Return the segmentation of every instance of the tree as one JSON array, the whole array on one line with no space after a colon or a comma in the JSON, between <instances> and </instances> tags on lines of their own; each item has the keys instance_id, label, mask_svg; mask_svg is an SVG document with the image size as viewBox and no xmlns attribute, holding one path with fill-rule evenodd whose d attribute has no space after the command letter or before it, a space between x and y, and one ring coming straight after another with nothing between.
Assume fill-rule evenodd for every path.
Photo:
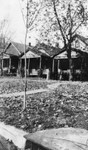
<instances>
[{"instance_id":1,"label":"tree","mask_svg":"<svg viewBox=\"0 0 88 150\"><path fill-rule=\"evenodd\" d=\"M14 31L12 32L9 30L10 22L9 18L4 18L4 19L0 21L0 38L2 38L4 40L5 44L9 42L11 40L12 40L14 33ZM4 44L4 46L5 46L5 45Z\"/></svg>"},{"instance_id":2,"label":"tree","mask_svg":"<svg viewBox=\"0 0 88 150\"><path fill-rule=\"evenodd\" d=\"M28 35L30 35L30 31L33 30L36 25L38 16L40 12L42 4L41 1L31 0L22 0L22 3L20 3L21 8L20 6L22 14L25 27L25 46L24 50L25 60L25 86L24 93L25 91L24 96L24 100L23 109L23 113L26 108L26 94L27 82L26 75L27 77L26 71L27 67L26 66L27 62L26 64L26 48ZM23 8L21 4L23 3ZM24 114L22 114L23 116L21 117L24 117ZM20 0L18 1L20 2Z\"/></svg>"},{"instance_id":3,"label":"tree","mask_svg":"<svg viewBox=\"0 0 88 150\"><path fill-rule=\"evenodd\" d=\"M42 9L42 0L19 0L20 4L20 6L21 10L24 23L25 27L27 27L27 33L30 38L30 32L34 30L36 27L38 23L38 19Z\"/></svg>"},{"instance_id":4,"label":"tree","mask_svg":"<svg viewBox=\"0 0 88 150\"><path fill-rule=\"evenodd\" d=\"M5 50L7 44L11 39L14 34L9 31L9 19L8 18L4 18L4 19L0 21L0 63L1 75L3 75L3 65L2 67L3 54Z\"/></svg>"},{"instance_id":5,"label":"tree","mask_svg":"<svg viewBox=\"0 0 88 150\"><path fill-rule=\"evenodd\" d=\"M48 34L52 32L52 34L55 33L55 37L62 42L63 48L66 49L67 53L67 55L69 62L69 67L70 71L69 76L69 80L73 79L72 78L72 72L71 74L72 66L71 51L72 47L72 43L74 40L76 36L76 35L80 30L82 26L86 26L87 24L88 19L87 4L87 0L84 1L80 0L76 1L78 0L46 0L44 2L44 6L45 6L43 11L44 13L44 18L45 22L42 26L42 30L43 29L40 35L42 36L40 37L47 37ZM45 28L46 23L47 25ZM48 29L47 27L48 26ZM41 29L40 30L41 32Z\"/></svg>"}]
</instances>

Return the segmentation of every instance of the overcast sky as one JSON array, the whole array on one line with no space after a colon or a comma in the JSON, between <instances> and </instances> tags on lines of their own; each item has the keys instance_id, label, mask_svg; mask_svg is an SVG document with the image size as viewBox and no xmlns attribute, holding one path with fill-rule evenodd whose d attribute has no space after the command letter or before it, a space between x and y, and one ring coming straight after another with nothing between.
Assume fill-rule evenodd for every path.
<instances>
[{"instance_id":1,"label":"overcast sky","mask_svg":"<svg viewBox=\"0 0 88 150\"><path fill-rule=\"evenodd\" d=\"M24 34L25 36L25 26L23 20L21 11L19 1L22 1L20 0L7 0L3 1L5 0L0 0L0 20L4 18L7 18L9 21L9 27L8 31L9 29L12 33L13 32L12 38L14 41L24 43L25 39ZM35 30L33 34L33 31L30 36L32 35L32 39L31 37L30 41L33 45L34 43L35 45L35 39L36 37ZM83 34L86 33L88 37L88 33L83 29Z\"/></svg>"},{"instance_id":2,"label":"overcast sky","mask_svg":"<svg viewBox=\"0 0 88 150\"><path fill-rule=\"evenodd\" d=\"M21 42L23 43L24 41L25 26L23 21L22 14L20 8L19 0L7 0L3 1L5 0L0 0L0 20L4 18L8 18L9 22L9 27L8 31L9 29L12 33L13 32L12 38L14 41ZM32 37L31 41L34 45L35 42Z\"/></svg>"}]
</instances>

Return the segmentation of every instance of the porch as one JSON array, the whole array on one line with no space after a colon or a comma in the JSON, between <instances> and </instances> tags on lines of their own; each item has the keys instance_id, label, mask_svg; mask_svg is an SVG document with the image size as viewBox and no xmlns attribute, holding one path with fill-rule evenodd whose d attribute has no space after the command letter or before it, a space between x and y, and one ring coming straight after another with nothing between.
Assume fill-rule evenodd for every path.
<instances>
[{"instance_id":1,"label":"porch","mask_svg":"<svg viewBox=\"0 0 88 150\"><path fill-rule=\"evenodd\" d=\"M27 76L30 76L28 77L32 76L36 77L35 76L46 78L48 79L49 77L49 71L51 67L51 58L50 57L36 54L33 52L29 51L26 55L26 62ZM23 71L24 73L25 61L25 56L23 55L20 60L20 61L21 75Z\"/></svg>"},{"instance_id":2,"label":"porch","mask_svg":"<svg viewBox=\"0 0 88 150\"><path fill-rule=\"evenodd\" d=\"M71 66L72 80L75 81L81 80L83 81L88 80L88 54L87 54L83 52L81 53L76 51L72 51L71 56L72 62ZM70 74L69 65L69 61L67 57L67 52L65 51L55 57L54 59L57 60L57 68L58 72L57 70L58 78L60 80L69 80L69 72Z\"/></svg>"}]
</instances>

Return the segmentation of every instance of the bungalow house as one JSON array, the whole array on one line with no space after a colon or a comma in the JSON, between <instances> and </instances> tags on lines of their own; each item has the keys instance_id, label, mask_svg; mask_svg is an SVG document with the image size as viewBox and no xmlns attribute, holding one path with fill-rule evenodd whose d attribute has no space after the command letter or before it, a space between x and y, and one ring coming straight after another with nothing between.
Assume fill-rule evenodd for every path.
<instances>
[{"instance_id":1,"label":"bungalow house","mask_svg":"<svg viewBox=\"0 0 88 150\"><path fill-rule=\"evenodd\" d=\"M3 73L5 74L9 74L7 75L11 74L16 75L17 71L20 66L20 58L21 56L24 52L24 44L13 42L9 42L11 43L7 44L7 46L6 46L3 54L2 63Z\"/></svg>"},{"instance_id":2,"label":"bungalow house","mask_svg":"<svg viewBox=\"0 0 88 150\"><path fill-rule=\"evenodd\" d=\"M53 59L52 59L55 54L57 54L58 50L59 49L51 46L49 46L43 43L39 44L36 45L36 46L31 49L29 48L26 54L27 64L27 75L30 76L40 76L49 78L50 77L52 73L52 69ZM24 55L21 57L22 61L22 68L24 67L24 63L23 62L25 58L25 55Z\"/></svg>"},{"instance_id":3,"label":"bungalow house","mask_svg":"<svg viewBox=\"0 0 88 150\"><path fill-rule=\"evenodd\" d=\"M38 44L34 47L32 47L29 43L29 46L27 46L26 55L26 59L27 65L26 63L27 69L27 76L38 76L47 77L50 71L50 74L52 74L53 66L54 68L53 61L53 56L58 53L58 48L57 48L43 44L44 43ZM10 75L16 75L18 71L19 75L20 74L23 72L24 72L25 61L24 48L25 48L23 44L18 43L14 42L9 42L11 43L7 44L4 50L4 52L2 56L2 62L3 74Z\"/></svg>"},{"instance_id":4,"label":"bungalow house","mask_svg":"<svg viewBox=\"0 0 88 150\"><path fill-rule=\"evenodd\" d=\"M88 43L88 39L78 35L77 36L75 40L72 44L71 59L72 57L72 70L73 80L88 80L88 45L87 47ZM58 72L58 79L59 79L66 80L64 79L68 80L69 70L69 62L67 56L67 52L66 50L62 50L59 54L54 57L54 59L58 61L58 66L57 64Z\"/></svg>"}]
</instances>

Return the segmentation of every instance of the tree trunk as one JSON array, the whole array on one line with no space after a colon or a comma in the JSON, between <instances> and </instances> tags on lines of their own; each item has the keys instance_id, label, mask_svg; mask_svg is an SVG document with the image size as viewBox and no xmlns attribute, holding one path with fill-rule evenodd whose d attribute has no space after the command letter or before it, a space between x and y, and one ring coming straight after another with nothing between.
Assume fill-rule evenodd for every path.
<instances>
[{"instance_id":1,"label":"tree trunk","mask_svg":"<svg viewBox=\"0 0 88 150\"><path fill-rule=\"evenodd\" d=\"M69 42L69 47L68 45L67 53L69 64L69 81L73 80L72 79L72 64L71 51L71 42Z\"/></svg>"},{"instance_id":2,"label":"tree trunk","mask_svg":"<svg viewBox=\"0 0 88 150\"><path fill-rule=\"evenodd\" d=\"M80 79L82 82L83 76L83 60L84 60L82 56L81 68L80 71L81 69Z\"/></svg>"},{"instance_id":3,"label":"tree trunk","mask_svg":"<svg viewBox=\"0 0 88 150\"><path fill-rule=\"evenodd\" d=\"M69 81L73 80L72 79L72 58L70 56L69 61Z\"/></svg>"}]
</instances>

